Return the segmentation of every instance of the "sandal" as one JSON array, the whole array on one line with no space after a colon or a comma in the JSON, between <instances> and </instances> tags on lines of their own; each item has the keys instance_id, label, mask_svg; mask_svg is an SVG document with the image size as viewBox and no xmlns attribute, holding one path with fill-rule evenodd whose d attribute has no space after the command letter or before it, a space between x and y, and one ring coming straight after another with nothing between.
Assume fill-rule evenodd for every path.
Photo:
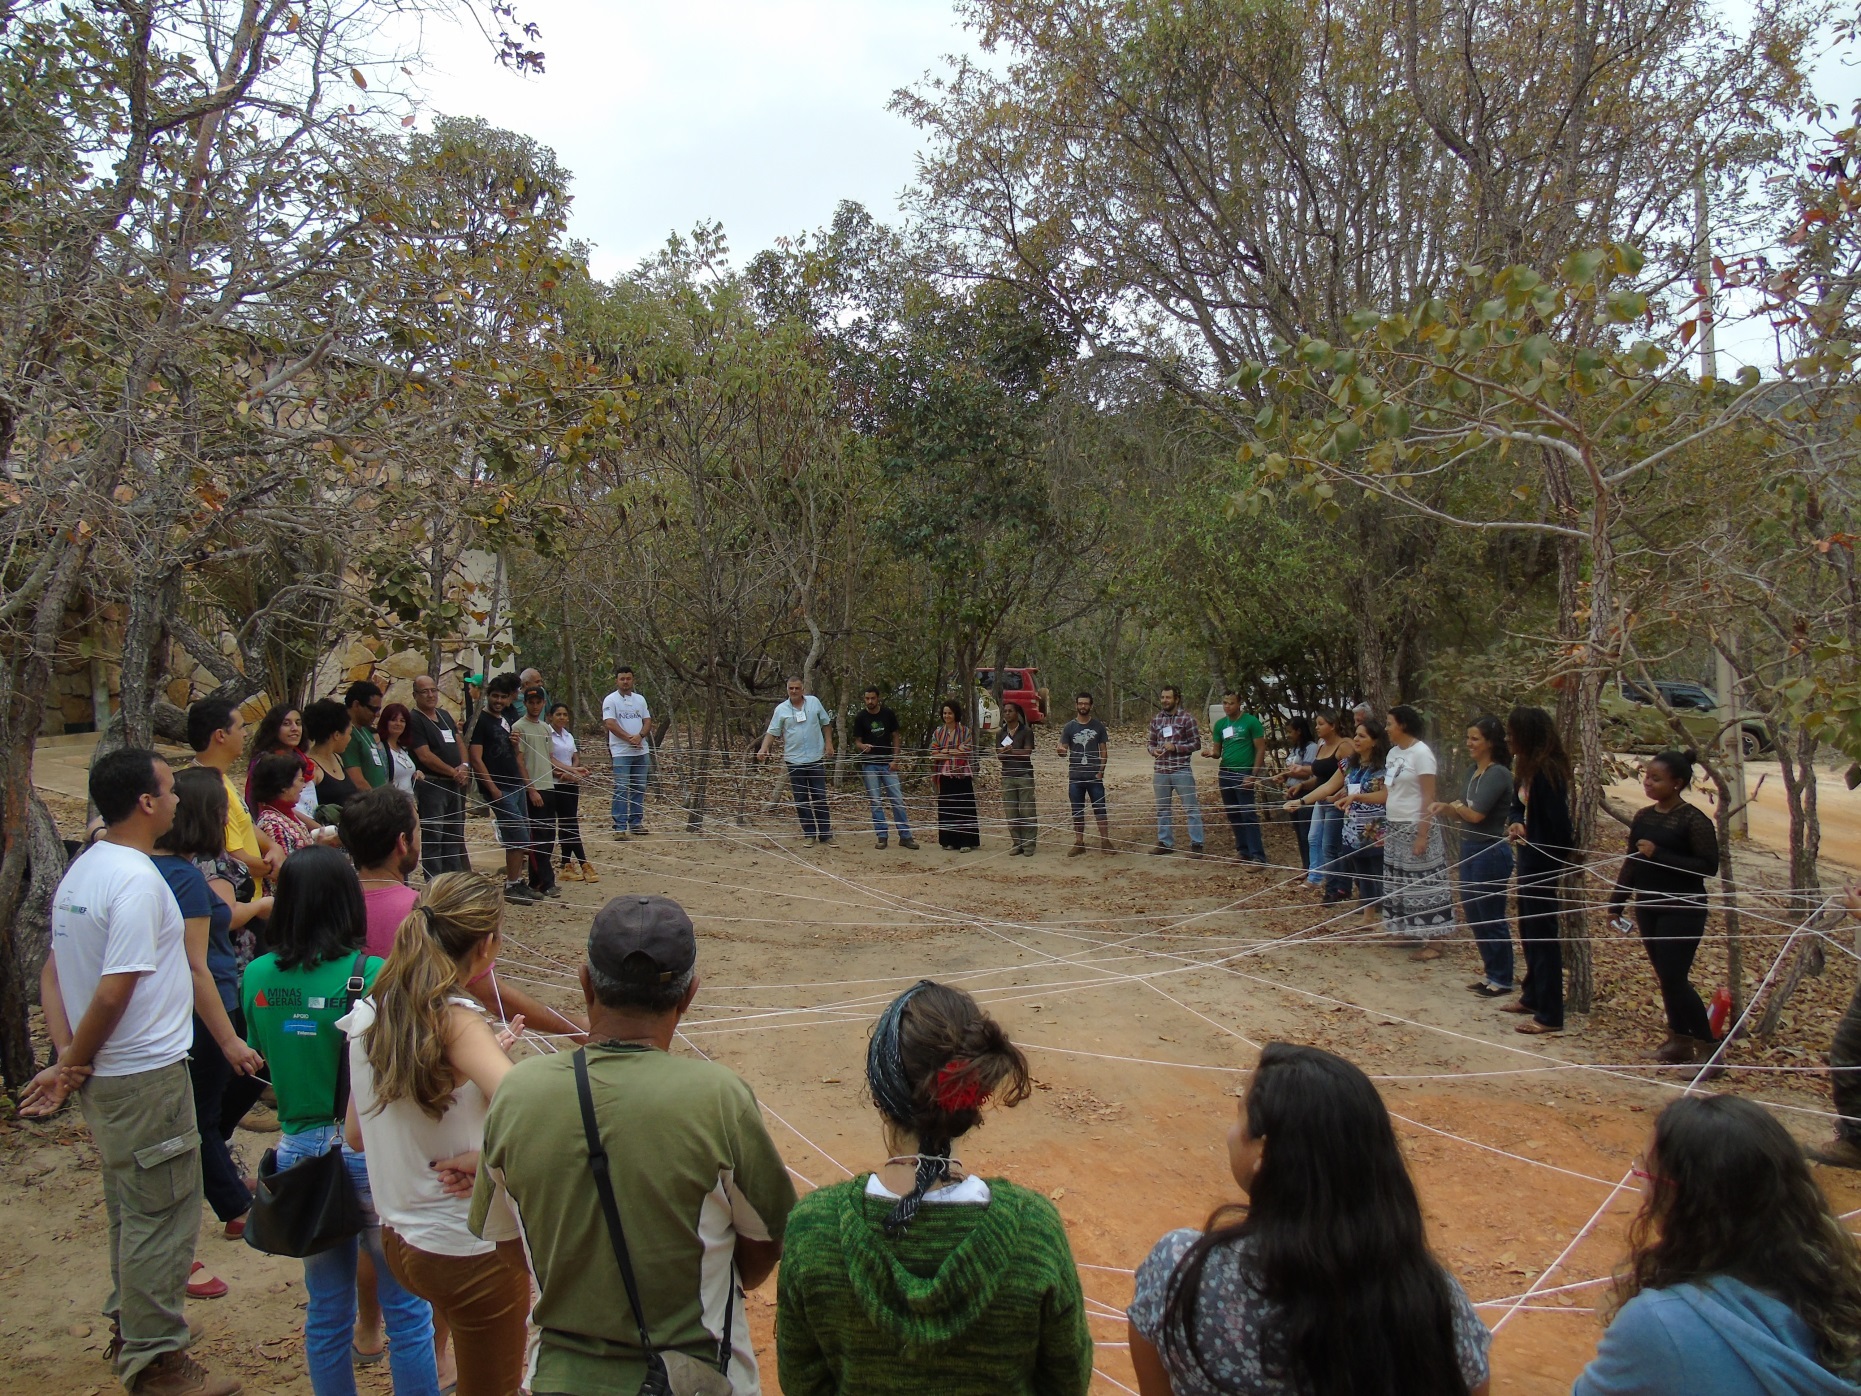
<instances>
[{"instance_id":1,"label":"sandal","mask_svg":"<svg viewBox=\"0 0 1861 1396\"><path fill-rule=\"evenodd\" d=\"M1516 1014L1530 1014L1535 1011L1528 1007L1521 1001L1516 1001L1501 1006L1501 1011Z\"/></svg>"},{"instance_id":2,"label":"sandal","mask_svg":"<svg viewBox=\"0 0 1861 1396\"><path fill-rule=\"evenodd\" d=\"M363 1352L352 1340L352 1363L355 1368L362 1368L378 1365L386 1358L388 1350L388 1342L384 1339L383 1346L378 1350L372 1353Z\"/></svg>"},{"instance_id":3,"label":"sandal","mask_svg":"<svg viewBox=\"0 0 1861 1396\"><path fill-rule=\"evenodd\" d=\"M1533 1020L1516 1025L1515 1032L1526 1035L1560 1035L1563 1031L1563 1027L1550 1027Z\"/></svg>"},{"instance_id":4,"label":"sandal","mask_svg":"<svg viewBox=\"0 0 1861 1396\"><path fill-rule=\"evenodd\" d=\"M223 1297L229 1292L229 1287L224 1280L216 1276L210 1276L207 1281L196 1282L190 1279L186 1286L186 1296L193 1299L208 1300ZM190 1270L190 1277L205 1268L203 1262L193 1261Z\"/></svg>"}]
</instances>

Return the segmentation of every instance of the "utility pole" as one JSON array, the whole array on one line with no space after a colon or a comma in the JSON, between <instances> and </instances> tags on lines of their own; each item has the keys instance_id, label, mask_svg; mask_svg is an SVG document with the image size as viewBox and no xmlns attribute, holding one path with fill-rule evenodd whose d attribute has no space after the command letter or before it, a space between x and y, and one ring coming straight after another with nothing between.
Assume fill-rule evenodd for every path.
<instances>
[{"instance_id":1,"label":"utility pole","mask_svg":"<svg viewBox=\"0 0 1861 1396\"><path fill-rule=\"evenodd\" d=\"M1743 755L1743 730L1738 707L1736 679L1723 643L1714 643L1717 695L1724 723L1731 798L1736 811L1732 819L1733 834L1742 839L1749 839L1749 823ZM1701 379L1716 379L1715 314L1716 310L1709 232L1707 176L1703 167L1695 187L1695 267L1699 301L1696 313L1699 325L1699 370Z\"/></svg>"}]
</instances>

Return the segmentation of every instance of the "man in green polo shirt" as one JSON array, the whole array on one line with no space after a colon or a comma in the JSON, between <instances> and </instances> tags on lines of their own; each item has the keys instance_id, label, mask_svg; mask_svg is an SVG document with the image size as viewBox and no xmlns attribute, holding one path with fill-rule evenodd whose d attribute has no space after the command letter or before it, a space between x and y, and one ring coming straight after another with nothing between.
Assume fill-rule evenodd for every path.
<instances>
[{"instance_id":1,"label":"man in green polo shirt","mask_svg":"<svg viewBox=\"0 0 1861 1396\"><path fill-rule=\"evenodd\" d=\"M672 1049L677 1026L698 990L693 924L678 904L661 896L628 896L610 901L594 918L580 980L590 1019L586 1064L594 1110L647 1327L654 1347L724 1371L738 1393L758 1390L757 1367L738 1283L753 1290L773 1271L796 1193L748 1086L724 1066ZM537 1395L638 1391L646 1372L640 1329L629 1304L593 1175L577 1089L575 1051L527 1057L504 1078L487 1117L469 1225L480 1232L498 1186L506 1191L519 1216L541 1295L531 1315L541 1332L530 1389Z\"/></svg>"},{"instance_id":2,"label":"man in green polo shirt","mask_svg":"<svg viewBox=\"0 0 1861 1396\"><path fill-rule=\"evenodd\" d=\"M1223 697L1223 716L1211 724L1209 745L1201 754L1219 760L1218 781L1220 796L1233 832L1237 856L1241 861L1265 866L1267 862L1256 800L1256 786L1265 752L1264 726L1258 717L1244 711L1239 695L1231 689Z\"/></svg>"},{"instance_id":3,"label":"man in green polo shirt","mask_svg":"<svg viewBox=\"0 0 1861 1396\"><path fill-rule=\"evenodd\" d=\"M383 692L375 683L365 680L351 684L344 697L351 720L350 738L342 757L346 774L359 790L378 788L389 783L392 772L376 727L384 702Z\"/></svg>"}]
</instances>

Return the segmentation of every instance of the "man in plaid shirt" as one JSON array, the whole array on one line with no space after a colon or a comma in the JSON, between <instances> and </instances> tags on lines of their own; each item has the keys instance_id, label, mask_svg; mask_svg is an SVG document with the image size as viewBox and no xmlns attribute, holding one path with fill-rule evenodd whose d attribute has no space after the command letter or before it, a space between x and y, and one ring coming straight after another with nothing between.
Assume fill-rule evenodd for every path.
<instances>
[{"instance_id":1,"label":"man in plaid shirt","mask_svg":"<svg viewBox=\"0 0 1861 1396\"><path fill-rule=\"evenodd\" d=\"M1147 748L1154 759L1153 784L1157 810L1158 842L1151 852L1159 856L1174 852L1172 791L1181 799L1187 819L1192 857L1203 853L1203 825L1191 759L1200 746L1200 733L1195 717L1181 708L1178 688L1168 684L1161 690L1160 709L1151 720Z\"/></svg>"}]
</instances>

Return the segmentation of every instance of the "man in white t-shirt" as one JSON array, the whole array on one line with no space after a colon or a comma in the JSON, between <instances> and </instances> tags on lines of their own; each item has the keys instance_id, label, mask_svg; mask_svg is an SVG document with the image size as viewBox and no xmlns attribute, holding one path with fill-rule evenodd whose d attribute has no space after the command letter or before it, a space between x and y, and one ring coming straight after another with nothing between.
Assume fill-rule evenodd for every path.
<instances>
[{"instance_id":1,"label":"man in white t-shirt","mask_svg":"<svg viewBox=\"0 0 1861 1396\"><path fill-rule=\"evenodd\" d=\"M786 681L787 698L776 706L756 754L759 761L768 759L773 740L781 740L794 803L806 846L833 844L826 781L826 762L833 758L832 716L815 696L806 692L802 679L793 676Z\"/></svg>"},{"instance_id":2,"label":"man in white t-shirt","mask_svg":"<svg viewBox=\"0 0 1861 1396\"><path fill-rule=\"evenodd\" d=\"M602 713L613 765L614 787L611 808L612 831L617 838L646 835L648 831L644 825L644 797L649 765L651 713L645 698L634 690L634 672L624 663L616 670L616 689L604 699Z\"/></svg>"},{"instance_id":3,"label":"man in white t-shirt","mask_svg":"<svg viewBox=\"0 0 1861 1396\"><path fill-rule=\"evenodd\" d=\"M177 803L172 772L155 752L132 748L105 754L90 769L89 794L107 826L99 839L73 862L53 895L50 955L41 976L41 999L57 1062L34 1077L21 1097L21 1115L49 1115L75 1090L101 1158L113 1289L104 1309L112 1324L111 1360L131 1396L234 1396L241 1383L209 1374L191 1360L184 1299L200 1222L202 1183L194 1098L185 1062L192 1044L193 986L180 907L152 860L155 840L171 828Z\"/></svg>"}]
</instances>

